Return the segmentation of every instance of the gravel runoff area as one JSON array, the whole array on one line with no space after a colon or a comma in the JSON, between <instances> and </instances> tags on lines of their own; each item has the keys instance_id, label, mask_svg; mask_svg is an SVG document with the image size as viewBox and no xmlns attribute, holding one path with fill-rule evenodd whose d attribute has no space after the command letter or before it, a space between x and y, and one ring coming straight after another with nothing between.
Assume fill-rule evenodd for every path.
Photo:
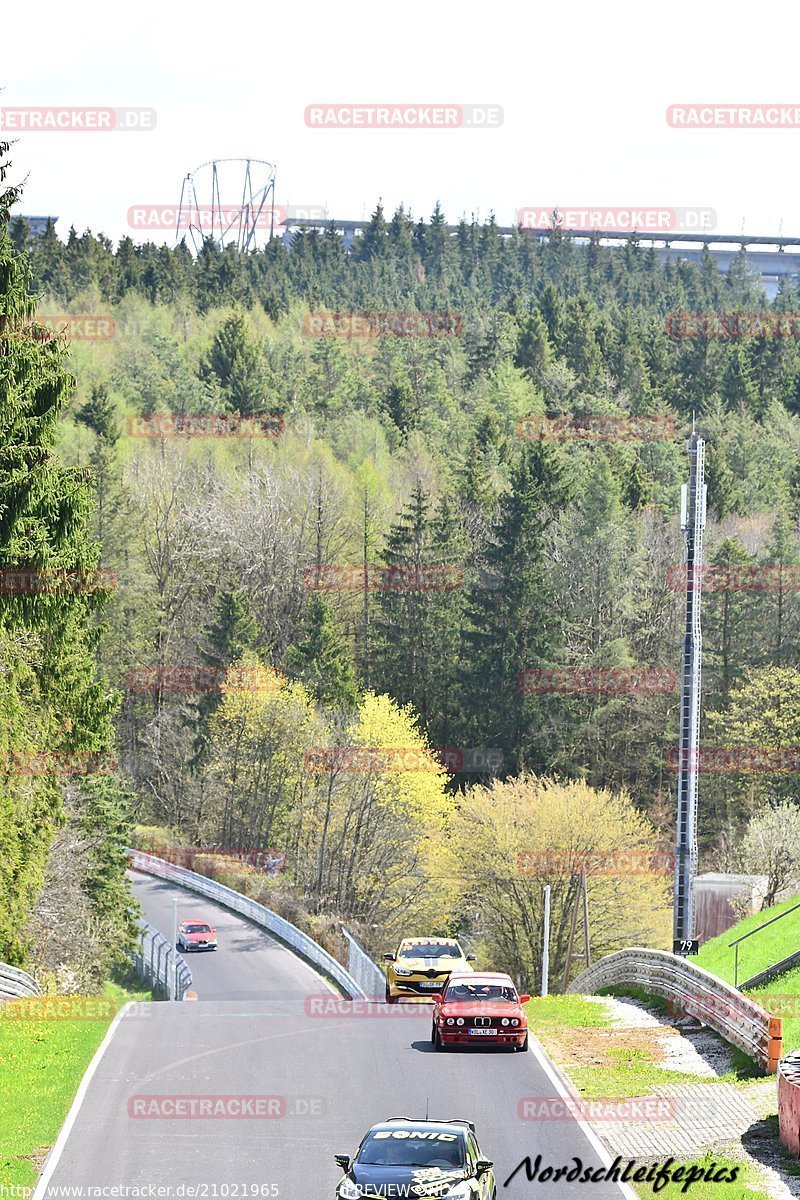
<instances>
[{"instance_id":1,"label":"gravel runoff area","mask_svg":"<svg viewBox=\"0 0 800 1200\"><path fill-rule=\"evenodd\" d=\"M760 1188L775 1200L789 1200L800 1195L800 1176L789 1172L778 1142L776 1126L777 1095L775 1078L748 1081L673 1084L654 1089L654 1095L671 1101L664 1120L647 1122L641 1119L593 1126L612 1152L624 1157L654 1158L672 1155L681 1158L701 1157L709 1148L749 1164L760 1179ZM670 1017L638 1001L608 997L586 997L606 1008L614 1029L650 1030L664 1054L659 1067L714 1081L733 1070L732 1048L715 1033L691 1019Z\"/></svg>"}]
</instances>

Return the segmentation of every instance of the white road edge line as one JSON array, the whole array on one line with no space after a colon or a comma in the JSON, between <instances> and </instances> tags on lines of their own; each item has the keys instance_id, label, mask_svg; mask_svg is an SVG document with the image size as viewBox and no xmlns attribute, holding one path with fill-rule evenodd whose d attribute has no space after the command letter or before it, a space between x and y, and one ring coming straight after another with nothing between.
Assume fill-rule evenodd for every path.
<instances>
[{"instance_id":1,"label":"white road edge line","mask_svg":"<svg viewBox=\"0 0 800 1200\"><path fill-rule=\"evenodd\" d=\"M568 1092L561 1080L553 1069L541 1044L529 1031L529 1051L533 1054L552 1082L562 1099L574 1102L577 1098ZM614 1161L609 1151L599 1138L593 1128L579 1115L573 1113L573 1118L599 1156L604 1166L609 1167ZM617 1181L613 1181L620 1190L627 1200L639 1200L638 1194L633 1189L630 1184ZM35 1196L32 1200L40 1200Z\"/></svg>"},{"instance_id":2,"label":"white road edge line","mask_svg":"<svg viewBox=\"0 0 800 1200\"><path fill-rule=\"evenodd\" d=\"M127 1001L114 1018L90 1063L82 1079L72 1104L54 1145L47 1156L43 1170L36 1183L31 1200L44 1200L50 1180L60 1159L72 1128L80 1110L91 1080L121 1020L134 1001Z\"/></svg>"}]
</instances>

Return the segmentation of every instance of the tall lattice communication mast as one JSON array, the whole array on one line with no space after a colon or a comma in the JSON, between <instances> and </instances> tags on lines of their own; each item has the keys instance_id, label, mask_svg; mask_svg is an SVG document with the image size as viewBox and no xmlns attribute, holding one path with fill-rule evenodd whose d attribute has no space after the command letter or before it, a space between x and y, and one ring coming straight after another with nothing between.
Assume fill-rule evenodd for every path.
<instances>
[{"instance_id":1,"label":"tall lattice communication mast","mask_svg":"<svg viewBox=\"0 0 800 1200\"><path fill-rule=\"evenodd\" d=\"M690 461L690 481L681 490L681 527L684 535L686 574L685 629L682 647L681 697L678 778L677 830L674 893L674 948L677 953L688 954L694 935L695 910L694 884L697 862L697 821L702 643L700 615L702 583L703 537L706 513L706 487L704 481L704 441L693 429L686 446Z\"/></svg>"}]
</instances>

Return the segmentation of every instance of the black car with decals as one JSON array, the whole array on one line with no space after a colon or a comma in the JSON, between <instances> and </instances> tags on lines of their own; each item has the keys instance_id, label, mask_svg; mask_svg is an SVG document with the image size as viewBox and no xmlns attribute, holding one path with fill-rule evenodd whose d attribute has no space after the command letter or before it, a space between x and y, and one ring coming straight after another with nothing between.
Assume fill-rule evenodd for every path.
<instances>
[{"instance_id":1,"label":"black car with decals","mask_svg":"<svg viewBox=\"0 0 800 1200\"><path fill-rule=\"evenodd\" d=\"M437 1120L396 1117L375 1125L366 1134L352 1160L348 1155L336 1155L335 1160L345 1173L335 1190L335 1200L360 1200L372 1197L390 1200L436 1197L442 1200L496 1200L496 1187L492 1162L481 1155L473 1123L459 1119Z\"/></svg>"}]
</instances>

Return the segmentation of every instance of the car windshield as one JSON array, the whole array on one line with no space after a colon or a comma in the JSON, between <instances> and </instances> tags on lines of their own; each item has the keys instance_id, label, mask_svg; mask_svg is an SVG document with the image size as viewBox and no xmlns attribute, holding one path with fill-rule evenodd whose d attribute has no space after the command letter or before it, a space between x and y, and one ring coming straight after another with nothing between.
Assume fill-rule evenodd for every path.
<instances>
[{"instance_id":1,"label":"car windshield","mask_svg":"<svg viewBox=\"0 0 800 1200\"><path fill-rule=\"evenodd\" d=\"M457 1133L428 1134L422 1138L406 1130L391 1131L378 1131L367 1138L357 1159L359 1165L388 1165L450 1168L454 1169L464 1166L463 1138Z\"/></svg>"},{"instance_id":2,"label":"car windshield","mask_svg":"<svg viewBox=\"0 0 800 1200\"><path fill-rule=\"evenodd\" d=\"M486 984L467 982L465 983L451 984L447 989L444 997L445 1002L462 1001L504 1001L515 1002L519 999L513 986L498 984Z\"/></svg>"},{"instance_id":3,"label":"car windshield","mask_svg":"<svg viewBox=\"0 0 800 1200\"><path fill-rule=\"evenodd\" d=\"M426 944L407 945L400 948L398 957L407 959L426 958L441 958L445 957L460 958L462 953L457 945L450 943L432 943Z\"/></svg>"},{"instance_id":4,"label":"car windshield","mask_svg":"<svg viewBox=\"0 0 800 1200\"><path fill-rule=\"evenodd\" d=\"M185 925L185 931L189 933L205 933L210 932L211 927L207 924L197 923L193 923Z\"/></svg>"}]
</instances>

